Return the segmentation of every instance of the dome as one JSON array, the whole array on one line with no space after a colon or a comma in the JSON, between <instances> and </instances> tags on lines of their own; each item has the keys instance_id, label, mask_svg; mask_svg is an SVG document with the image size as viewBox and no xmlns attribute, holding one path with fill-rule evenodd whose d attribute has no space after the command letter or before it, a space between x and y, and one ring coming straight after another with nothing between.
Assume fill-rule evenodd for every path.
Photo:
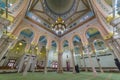
<instances>
[{"instance_id":1,"label":"dome","mask_svg":"<svg viewBox=\"0 0 120 80\"><path fill-rule=\"evenodd\" d=\"M54 13L59 14L63 14L67 12L71 9L74 4L75 0L45 0L45 2L47 6L50 10L51 11Z\"/></svg>"}]
</instances>

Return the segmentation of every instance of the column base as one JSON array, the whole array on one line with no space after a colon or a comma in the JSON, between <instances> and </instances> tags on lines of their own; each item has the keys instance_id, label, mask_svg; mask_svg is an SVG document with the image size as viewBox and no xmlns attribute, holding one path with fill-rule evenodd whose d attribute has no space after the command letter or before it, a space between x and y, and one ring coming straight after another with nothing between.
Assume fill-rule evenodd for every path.
<instances>
[{"instance_id":1,"label":"column base","mask_svg":"<svg viewBox=\"0 0 120 80\"><path fill-rule=\"evenodd\" d=\"M57 73L63 73L63 70L57 70Z\"/></svg>"}]
</instances>

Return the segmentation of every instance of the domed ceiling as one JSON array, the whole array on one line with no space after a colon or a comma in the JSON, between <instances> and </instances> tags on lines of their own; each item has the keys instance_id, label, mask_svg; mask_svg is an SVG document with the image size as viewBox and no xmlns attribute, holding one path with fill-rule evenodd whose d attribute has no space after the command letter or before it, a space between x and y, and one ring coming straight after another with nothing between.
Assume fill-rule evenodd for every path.
<instances>
[{"instance_id":1,"label":"domed ceiling","mask_svg":"<svg viewBox=\"0 0 120 80\"><path fill-rule=\"evenodd\" d=\"M47 6L53 13L58 14L63 14L69 11L70 11L74 4L75 0L45 0L45 3Z\"/></svg>"},{"instance_id":2,"label":"domed ceiling","mask_svg":"<svg viewBox=\"0 0 120 80\"><path fill-rule=\"evenodd\" d=\"M94 18L94 14L93 11L90 10L89 0L33 0L33 1L29 10L26 15L27 19L29 19L38 24L43 28L49 31L50 32L55 34L59 36L62 36L77 28L78 27L83 23L91 19L92 18ZM67 30L61 35L56 34L52 29L52 26L51 25L55 23L58 17L61 17L64 21L67 27Z\"/></svg>"}]
</instances>

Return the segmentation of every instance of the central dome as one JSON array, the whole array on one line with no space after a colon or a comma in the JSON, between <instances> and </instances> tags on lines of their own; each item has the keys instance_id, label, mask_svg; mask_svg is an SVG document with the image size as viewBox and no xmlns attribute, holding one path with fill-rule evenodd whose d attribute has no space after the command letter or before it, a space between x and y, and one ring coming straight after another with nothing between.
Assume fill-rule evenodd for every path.
<instances>
[{"instance_id":1,"label":"central dome","mask_svg":"<svg viewBox=\"0 0 120 80\"><path fill-rule=\"evenodd\" d=\"M47 6L50 10L51 11L57 14L63 14L69 11L73 6L75 0L45 0Z\"/></svg>"}]
</instances>

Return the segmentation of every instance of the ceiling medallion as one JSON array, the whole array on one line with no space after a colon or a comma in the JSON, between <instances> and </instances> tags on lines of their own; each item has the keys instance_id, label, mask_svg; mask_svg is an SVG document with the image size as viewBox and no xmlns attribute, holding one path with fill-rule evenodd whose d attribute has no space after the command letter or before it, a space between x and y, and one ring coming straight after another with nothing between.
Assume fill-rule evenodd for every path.
<instances>
[{"instance_id":1,"label":"ceiling medallion","mask_svg":"<svg viewBox=\"0 0 120 80\"><path fill-rule=\"evenodd\" d=\"M52 29L57 35L61 35L67 30L66 25L64 21L61 17L58 17L55 23L53 24L52 25Z\"/></svg>"},{"instance_id":2,"label":"ceiling medallion","mask_svg":"<svg viewBox=\"0 0 120 80\"><path fill-rule=\"evenodd\" d=\"M43 5L44 10L49 16L55 20L58 18L58 15L60 15L62 19L64 19L64 20L67 19L69 17L74 14L77 8L77 0L70 0L74 2L72 4L71 7L70 6L68 10L65 11L65 12L61 13L61 10L64 10L64 7L62 5L64 4L62 4L61 0L58 0L60 2L58 4L61 5L62 7L60 7L58 9L56 9L58 12L56 12L49 7L47 2L50 0L47 1L47 0L44 0L42 1L42 4L45 4ZM64 0L62 0L63 2ZM61 9L61 8L63 8L63 9ZM51 0L52 1L52 0ZM54 0L53 0L54 1ZM68 3L69 3L69 2ZM56 5L56 4L55 4ZM67 5L67 4L66 4ZM57 6L56 6L57 7ZM59 9L60 8L60 9Z\"/></svg>"}]
</instances>

